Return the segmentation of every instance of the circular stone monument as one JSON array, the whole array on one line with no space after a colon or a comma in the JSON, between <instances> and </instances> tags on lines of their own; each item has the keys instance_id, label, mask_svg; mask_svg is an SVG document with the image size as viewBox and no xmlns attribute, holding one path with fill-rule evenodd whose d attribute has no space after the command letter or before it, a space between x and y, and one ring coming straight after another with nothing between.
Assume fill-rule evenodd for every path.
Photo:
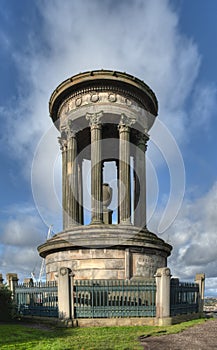
<instances>
[{"instance_id":1,"label":"circular stone monument","mask_svg":"<svg viewBox=\"0 0 217 350\"><path fill-rule=\"evenodd\" d=\"M75 279L133 279L152 278L158 268L167 266L167 258L170 254L172 247L146 228L146 175L145 162L147 143L149 137L148 132L155 120L158 110L157 100L152 90L142 81L128 74L115 71L103 70L97 70L78 74L65 81L58 86L51 96L49 105L50 115L60 133L59 141L62 154L62 191L63 231L57 234L38 247L39 253L46 260L46 273L48 281L54 280L57 273L61 267L67 267L71 269ZM84 190L84 160L90 163L91 219L88 223L85 199L87 194ZM112 190L108 183L103 183L104 172L110 167L105 166L106 161L116 166L116 185ZM114 211L109 208L112 197L115 202Z\"/></svg>"}]
</instances>

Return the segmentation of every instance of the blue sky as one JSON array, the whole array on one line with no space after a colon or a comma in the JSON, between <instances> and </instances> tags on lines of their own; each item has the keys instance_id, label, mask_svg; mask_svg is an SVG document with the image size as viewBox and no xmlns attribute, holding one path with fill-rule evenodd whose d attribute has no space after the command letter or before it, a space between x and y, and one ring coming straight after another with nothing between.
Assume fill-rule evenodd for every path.
<instances>
[{"instance_id":1,"label":"blue sky","mask_svg":"<svg viewBox=\"0 0 217 350\"><path fill-rule=\"evenodd\" d=\"M1 124L0 135L1 144L0 151L1 162L0 183L1 188L0 205L0 273L17 272L21 279L30 275L33 270L38 274L41 262L36 247L46 239L47 225L52 224L55 233L61 230L60 185L60 155L57 139L58 133L52 125L48 112L48 99L57 85L68 77L83 71L103 68L125 71L145 81L156 93L159 103L159 120L150 132L151 138L148 149L148 169L147 173L149 228L174 246L173 253L168 262L174 276L178 276L183 280L192 280L196 272L206 272L206 294L217 294L217 159L216 155L217 143L216 135L217 125L216 111L217 107L217 49L216 45L217 31L216 17L217 11L217 2L213 0L206 1L200 0L125 0L119 1L105 0L55 1L1 0L0 15L0 74L1 78L0 111ZM168 227L162 231L159 226L170 198ZM181 153L181 159L177 154L177 150L171 143L172 138ZM173 210L181 205L177 217ZM170 191L172 181L174 185L172 198Z\"/></svg>"}]
</instances>

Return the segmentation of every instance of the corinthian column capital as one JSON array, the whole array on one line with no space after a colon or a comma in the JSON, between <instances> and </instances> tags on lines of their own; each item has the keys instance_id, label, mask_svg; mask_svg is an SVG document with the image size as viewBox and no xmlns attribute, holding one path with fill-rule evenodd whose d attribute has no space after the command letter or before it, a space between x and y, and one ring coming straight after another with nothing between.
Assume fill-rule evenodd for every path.
<instances>
[{"instance_id":1,"label":"corinthian column capital","mask_svg":"<svg viewBox=\"0 0 217 350\"><path fill-rule=\"evenodd\" d=\"M103 115L103 111L101 111L97 113L86 113L86 119L89 120L89 124L91 128L93 128L101 126L101 119Z\"/></svg>"},{"instance_id":2,"label":"corinthian column capital","mask_svg":"<svg viewBox=\"0 0 217 350\"><path fill-rule=\"evenodd\" d=\"M142 134L140 133L136 135L136 144L141 150L146 151L147 149L147 142L149 139L149 135L147 134Z\"/></svg>"},{"instance_id":3,"label":"corinthian column capital","mask_svg":"<svg viewBox=\"0 0 217 350\"><path fill-rule=\"evenodd\" d=\"M125 131L129 131L129 128L136 122L136 118L132 118L125 115L126 114L121 114L120 122L118 126L118 128L120 132Z\"/></svg>"},{"instance_id":4,"label":"corinthian column capital","mask_svg":"<svg viewBox=\"0 0 217 350\"><path fill-rule=\"evenodd\" d=\"M61 136L62 137L58 137L58 141L60 146L60 150L63 152L66 151L67 147L67 142L66 138L65 138Z\"/></svg>"},{"instance_id":5,"label":"corinthian column capital","mask_svg":"<svg viewBox=\"0 0 217 350\"><path fill-rule=\"evenodd\" d=\"M71 120L68 120L68 122L66 128L66 132L67 138L68 140L72 138L75 138L76 134L76 130L74 129L73 124Z\"/></svg>"}]
</instances>

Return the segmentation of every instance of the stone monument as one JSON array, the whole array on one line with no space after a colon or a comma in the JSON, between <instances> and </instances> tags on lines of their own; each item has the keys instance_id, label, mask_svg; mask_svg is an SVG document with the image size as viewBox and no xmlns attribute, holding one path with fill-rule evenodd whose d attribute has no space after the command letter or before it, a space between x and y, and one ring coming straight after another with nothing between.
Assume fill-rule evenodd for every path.
<instances>
[{"instance_id":1,"label":"stone monument","mask_svg":"<svg viewBox=\"0 0 217 350\"><path fill-rule=\"evenodd\" d=\"M149 137L148 132L154 122L158 112L158 104L154 93L144 82L128 74L115 71L103 70L97 70L78 74L60 84L51 95L49 106L50 116L60 132L59 142L62 154L62 197L63 231L57 234L38 247L40 256L45 258L47 280L52 282L62 266L71 269L75 279L140 279L153 277L157 269L167 266L167 258L170 254L172 247L147 229L146 224L146 150ZM87 223L85 217L83 162L88 159L91 163L91 221ZM117 188L112 190L108 183L103 183L103 169L106 162L115 162L116 172ZM113 195L117 203L114 213L109 207Z\"/></svg>"}]
</instances>

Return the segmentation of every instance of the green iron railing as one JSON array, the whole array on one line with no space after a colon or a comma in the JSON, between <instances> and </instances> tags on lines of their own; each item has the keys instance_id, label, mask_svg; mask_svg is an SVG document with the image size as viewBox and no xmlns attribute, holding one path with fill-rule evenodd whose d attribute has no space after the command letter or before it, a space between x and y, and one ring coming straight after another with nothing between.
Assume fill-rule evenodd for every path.
<instances>
[{"instance_id":1,"label":"green iron railing","mask_svg":"<svg viewBox=\"0 0 217 350\"><path fill-rule=\"evenodd\" d=\"M17 308L17 312L21 315L25 315L49 317L58 317L58 288L56 282L41 282L39 283L29 283L25 284L25 283L17 285L15 289L15 297Z\"/></svg>"},{"instance_id":2,"label":"green iron railing","mask_svg":"<svg viewBox=\"0 0 217 350\"><path fill-rule=\"evenodd\" d=\"M183 314L194 313L198 312L198 304L199 288L198 284L192 283L179 282L179 280L177 279L171 279L170 296L170 312L171 316L173 316Z\"/></svg>"},{"instance_id":3,"label":"green iron railing","mask_svg":"<svg viewBox=\"0 0 217 350\"><path fill-rule=\"evenodd\" d=\"M117 280L74 280L74 304L75 318L98 318L121 317L154 317L156 313L155 299L156 291L155 279L150 280L135 281Z\"/></svg>"},{"instance_id":4,"label":"green iron railing","mask_svg":"<svg viewBox=\"0 0 217 350\"><path fill-rule=\"evenodd\" d=\"M74 280L73 291L74 318L100 318L123 317L156 317L156 307L155 303L156 293L156 286L154 278L149 280ZM16 286L15 293L15 297L18 313L22 315L58 317L58 288L56 282L45 282L43 283L36 283L20 284ZM170 298L170 312L171 316L198 312L199 286L193 283L182 283L177 279L171 279Z\"/></svg>"}]
</instances>

